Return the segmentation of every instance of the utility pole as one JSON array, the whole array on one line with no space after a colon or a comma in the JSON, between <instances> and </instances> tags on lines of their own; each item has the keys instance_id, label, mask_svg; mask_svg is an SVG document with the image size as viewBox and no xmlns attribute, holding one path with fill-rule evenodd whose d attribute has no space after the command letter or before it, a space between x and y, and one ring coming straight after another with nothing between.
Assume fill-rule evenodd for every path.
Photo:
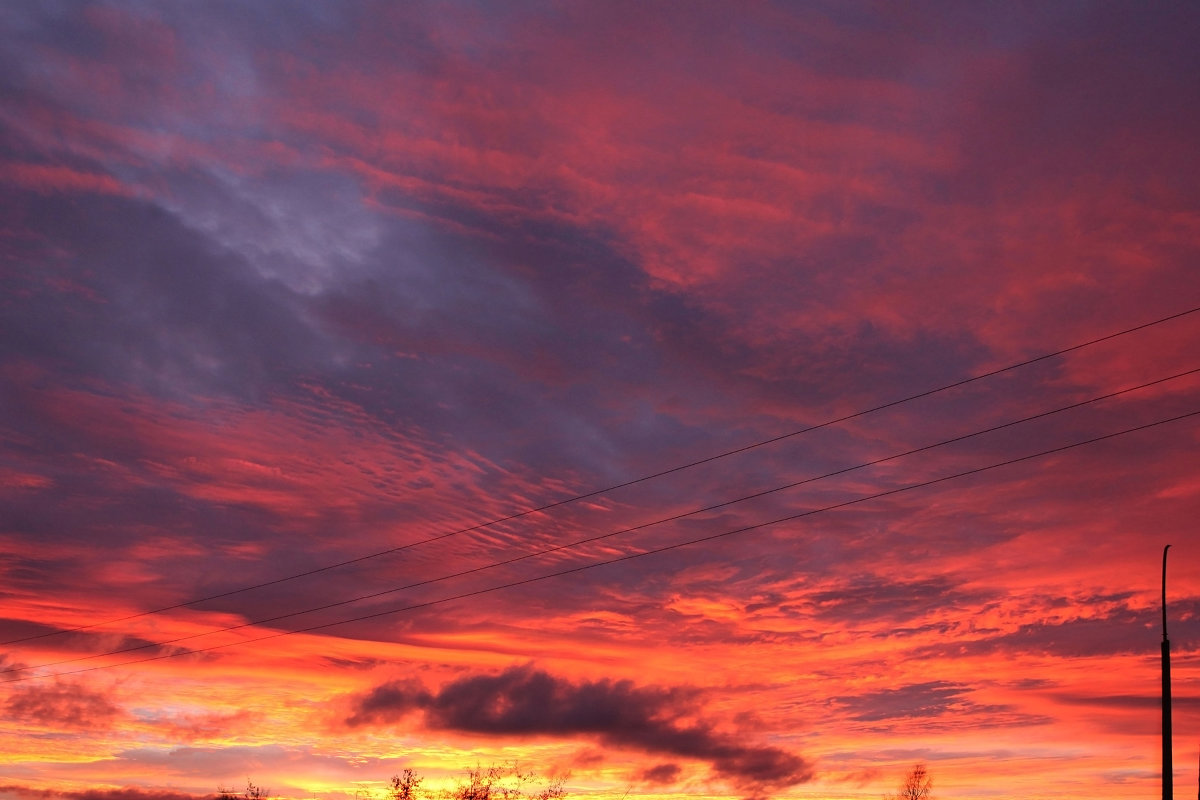
<instances>
[{"instance_id":1,"label":"utility pole","mask_svg":"<svg viewBox=\"0 0 1200 800\"><path fill-rule=\"evenodd\" d=\"M1172 724L1171 719L1170 670L1170 645L1167 632L1166 589L1166 575L1167 553L1171 545L1166 545L1163 552L1162 581L1162 604L1163 638L1161 645L1162 662L1162 800L1173 800Z\"/></svg>"}]
</instances>

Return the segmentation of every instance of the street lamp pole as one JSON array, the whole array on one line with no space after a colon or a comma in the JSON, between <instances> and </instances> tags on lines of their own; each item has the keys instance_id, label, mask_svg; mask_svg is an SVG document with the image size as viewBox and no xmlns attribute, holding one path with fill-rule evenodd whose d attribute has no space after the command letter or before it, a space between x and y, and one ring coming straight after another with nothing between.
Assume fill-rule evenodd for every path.
<instances>
[{"instance_id":1,"label":"street lamp pole","mask_svg":"<svg viewBox=\"0 0 1200 800\"><path fill-rule=\"evenodd\" d=\"M1166 589L1166 573L1167 555L1170 545L1166 545L1163 552L1162 583L1162 605L1163 639L1161 645L1162 665L1162 800L1173 800L1173 775L1170 673L1170 645L1167 632Z\"/></svg>"}]
</instances>

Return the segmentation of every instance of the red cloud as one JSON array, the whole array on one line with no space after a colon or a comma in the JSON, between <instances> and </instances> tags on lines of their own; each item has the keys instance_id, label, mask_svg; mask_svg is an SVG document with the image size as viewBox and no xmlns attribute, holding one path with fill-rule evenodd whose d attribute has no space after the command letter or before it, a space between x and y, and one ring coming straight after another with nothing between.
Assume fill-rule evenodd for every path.
<instances>
[{"instance_id":1,"label":"red cloud","mask_svg":"<svg viewBox=\"0 0 1200 800\"><path fill-rule=\"evenodd\" d=\"M32 685L26 688L15 689L7 701L5 708L10 717L45 728L85 730L109 727L124 714L105 694L90 690L78 684L68 683L56 683L49 685Z\"/></svg>"},{"instance_id":2,"label":"red cloud","mask_svg":"<svg viewBox=\"0 0 1200 800\"><path fill-rule=\"evenodd\" d=\"M85 192L123 196L133 196L137 193L130 187L109 175L80 171L64 166L56 165L8 162L0 165L0 180L9 182L25 188L44 193L59 192L79 193Z\"/></svg>"}]
</instances>

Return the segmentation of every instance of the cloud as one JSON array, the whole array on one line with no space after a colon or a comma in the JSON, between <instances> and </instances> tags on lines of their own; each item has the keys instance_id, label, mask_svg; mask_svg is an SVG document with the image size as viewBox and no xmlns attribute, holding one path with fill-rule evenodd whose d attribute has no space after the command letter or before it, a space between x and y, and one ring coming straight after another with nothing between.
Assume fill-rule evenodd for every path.
<instances>
[{"instance_id":1,"label":"cloud","mask_svg":"<svg viewBox=\"0 0 1200 800\"><path fill-rule=\"evenodd\" d=\"M1025 712L1013 705L978 703L971 699L972 688L966 684L943 681L931 681L836 698L833 703L845 710L851 720L868 724L871 730L885 730L897 723L905 725L915 724L925 731L950 731L967 727L971 729L998 728L1010 729L1019 726L1043 725L1051 721L1048 717Z\"/></svg>"},{"instance_id":2,"label":"cloud","mask_svg":"<svg viewBox=\"0 0 1200 800\"><path fill-rule=\"evenodd\" d=\"M1029 713L1014 705L991 703L978 703L971 698L973 687L957 682L936 680L837 698L833 704L845 710L852 721L865 723L870 730L886 730L915 724L925 732L993 728L1012 729L1018 727L1038 726L1052 721L1047 716Z\"/></svg>"},{"instance_id":3,"label":"cloud","mask_svg":"<svg viewBox=\"0 0 1200 800\"><path fill-rule=\"evenodd\" d=\"M0 181L9 182L40 192L92 192L104 194L128 195L133 192L111 176L87 172L83 172L57 165L9 163L0 163Z\"/></svg>"},{"instance_id":4,"label":"cloud","mask_svg":"<svg viewBox=\"0 0 1200 800\"><path fill-rule=\"evenodd\" d=\"M3 639L61 631L399 546L878 404L1175 310L1197 290L1197 14L1101 7L658 6L628 25L630 5L342 4L6 4L0 25L0 486L7 619ZM356 736L408 714L414 749L459 762L453 739L523 750L526 739L628 755L634 766L587 767L651 786L691 784L696 775L783 776L775 786L809 770L753 726L779 731L828 702L803 733L822 754L822 780L856 775L866 793L883 748L977 726L987 747L1038 747L1019 712L1048 708L1051 689L1108 700L1053 706L1062 724L1150 709L1112 671L1080 671L1070 660L1157 651L1154 553L1138 568L1148 533L1186 545L1197 481L1191 433L1081 451L519 591L220 653L226 664L254 664L205 676L205 692L180 707L175 676L193 667L167 661L115 728L145 748L112 758L113 734L69 737L77 776L118 787L172 772L197 781L242 778L241 760L306 780L361 768L286 750L176 749L227 730L247 745L305 729L314 704L362 676L355 734L363 757L395 752L395 737ZM1192 364L1196 327L1130 339L549 512L251 594L233 595L110 632L89 629L31 643L23 663L64 659L198 632L462 570L881 456ZM367 614L622 552L725 530L1041 446L1043 435L1106 430L1129 404L1095 418L1064 417L593 545L354 606ZM376 656L475 665L467 678L382 685ZM103 698L21 694L58 726L104 720ZM764 688L716 697L671 687L681 661ZM11 751L9 780L56 786L65 767ZM476 659L538 659L552 673L486 674ZM555 658L592 653L609 681L581 681ZM1196 579L1172 575L1172 618L1198 596ZM1073 730L1022 780L1046 783ZM1200 642L1193 618L1171 623L1177 653ZM1079 597L1081 589L1142 586L1126 601ZM1006 680L1036 653L1036 686ZM295 619L293 627L350 616L349 607ZM249 698L268 725L226 714ZM1132 762L1141 749L1133 738L1122 748Z\"/></svg>"},{"instance_id":5,"label":"cloud","mask_svg":"<svg viewBox=\"0 0 1200 800\"><path fill-rule=\"evenodd\" d=\"M15 659L6 652L0 655L0 681L11 681L22 676L29 665L27 663Z\"/></svg>"},{"instance_id":6,"label":"cloud","mask_svg":"<svg viewBox=\"0 0 1200 800\"><path fill-rule=\"evenodd\" d=\"M386 682L356 698L346 724L351 727L392 723L419 711L427 728L497 736L594 736L613 746L708 761L716 774L743 788L763 789L784 787L807 781L813 776L811 765L801 757L774 746L745 744L734 736L717 731L711 721L683 721L685 716L694 712L699 690L680 687L637 687L630 681L597 680L573 683L528 666L518 666L496 675L475 675L454 680L432 693L415 679ZM650 770L661 780L667 780L666 769Z\"/></svg>"},{"instance_id":7,"label":"cloud","mask_svg":"<svg viewBox=\"0 0 1200 800\"><path fill-rule=\"evenodd\" d=\"M1138 608L1124 602L1118 602L1092 615L1079 614L1075 609L1087 611L1106 598L1075 600L1067 616L1049 617L1022 624L1014 630L997 635L928 645L914 650L911 654L923 658L934 656L957 657L977 657L1003 653L1028 653L1073 658L1085 658L1144 653L1157 646L1157 638L1160 634L1160 609L1153 606ZM1171 602L1171 641L1175 652L1194 652L1200 644L1200 600L1185 598Z\"/></svg>"},{"instance_id":8,"label":"cloud","mask_svg":"<svg viewBox=\"0 0 1200 800\"><path fill-rule=\"evenodd\" d=\"M848 711L853 719L863 721L875 721L898 718L938 717L963 703L963 696L970 690L966 685L941 681L935 681L890 689L886 689L838 699L837 703Z\"/></svg>"},{"instance_id":9,"label":"cloud","mask_svg":"<svg viewBox=\"0 0 1200 800\"><path fill-rule=\"evenodd\" d=\"M1162 707L1162 696L1158 694L1148 695L1120 694L1100 695L1057 693L1052 696L1059 702L1068 704L1094 707L1112 710L1131 710L1141 712L1149 712ZM1200 697L1192 697L1174 695L1171 700L1174 708L1185 707L1191 710L1200 709Z\"/></svg>"},{"instance_id":10,"label":"cloud","mask_svg":"<svg viewBox=\"0 0 1200 800\"><path fill-rule=\"evenodd\" d=\"M42 789L18 785L0 785L0 795L15 795L19 797L40 800L195 800L211 798L211 795L194 795L168 790L143 789L130 787L107 789L96 789L77 791Z\"/></svg>"},{"instance_id":11,"label":"cloud","mask_svg":"<svg viewBox=\"0 0 1200 800\"><path fill-rule=\"evenodd\" d=\"M192 742L229 736L232 732L248 729L258 722L259 715L247 710L225 713L181 714L156 718L154 722L164 728L172 739L176 741Z\"/></svg>"},{"instance_id":12,"label":"cloud","mask_svg":"<svg viewBox=\"0 0 1200 800\"><path fill-rule=\"evenodd\" d=\"M639 774L639 779L646 783L659 785L664 784L673 784L677 781L681 771L681 767L675 763L662 763L644 770Z\"/></svg>"},{"instance_id":13,"label":"cloud","mask_svg":"<svg viewBox=\"0 0 1200 800\"><path fill-rule=\"evenodd\" d=\"M122 710L103 694L89 690L77 684L60 683L47 686L34 686L16 691L8 700L5 706L6 713L12 718L29 721L48 728L85 730L108 727L122 715Z\"/></svg>"},{"instance_id":14,"label":"cloud","mask_svg":"<svg viewBox=\"0 0 1200 800\"><path fill-rule=\"evenodd\" d=\"M62 661L73 661L81 656L86 657L100 652L119 653L131 653L140 658L160 656L183 656L191 652L186 646L162 644L143 637L113 631L91 630L80 630L28 620L0 617L0 634L19 641L25 638L43 638L64 654L60 657L38 659L38 663L50 664ZM6 657L0 655L0 680L12 679L30 665L17 662L9 663ZM216 657L212 654L194 654L192 658L210 659Z\"/></svg>"},{"instance_id":15,"label":"cloud","mask_svg":"<svg viewBox=\"0 0 1200 800\"><path fill-rule=\"evenodd\" d=\"M891 580L877 576L865 576L840 584L836 587L807 594L804 599L813 605L814 614L825 619L844 620L857 623L881 619L901 621L978 605L991 598L981 592L965 592L944 576L935 576L913 580Z\"/></svg>"}]
</instances>

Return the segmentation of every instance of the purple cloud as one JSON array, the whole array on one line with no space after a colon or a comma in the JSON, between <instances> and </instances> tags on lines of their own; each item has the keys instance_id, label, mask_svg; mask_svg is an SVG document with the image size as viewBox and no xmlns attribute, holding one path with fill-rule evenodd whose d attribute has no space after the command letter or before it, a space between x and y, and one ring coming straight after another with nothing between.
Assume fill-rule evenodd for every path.
<instances>
[{"instance_id":1,"label":"purple cloud","mask_svg":"<svg viewBox=\"0 0 1200 800\"><path fill-rule=\"evenodd\" d=\"M497 675L477 675L457 679L432 692L415 680L390 681L354 698L352 712L345 722L351 727L394 723L415 712L421 713L425 727L500 737L524 737L544 735L597 737L608 745L708 761L716 774L742 787L779 788L811 780L812 767L805 759L775 746L744 744L741 738L718 732L710 722L681 722L682 715L695 711L699 693L695 689L675 687L637 687L630 681L603 680L574 683L528 666L511 668ZM679 771L660 769L655 774L661 782Z\"/></svg>"}]
</instances>

